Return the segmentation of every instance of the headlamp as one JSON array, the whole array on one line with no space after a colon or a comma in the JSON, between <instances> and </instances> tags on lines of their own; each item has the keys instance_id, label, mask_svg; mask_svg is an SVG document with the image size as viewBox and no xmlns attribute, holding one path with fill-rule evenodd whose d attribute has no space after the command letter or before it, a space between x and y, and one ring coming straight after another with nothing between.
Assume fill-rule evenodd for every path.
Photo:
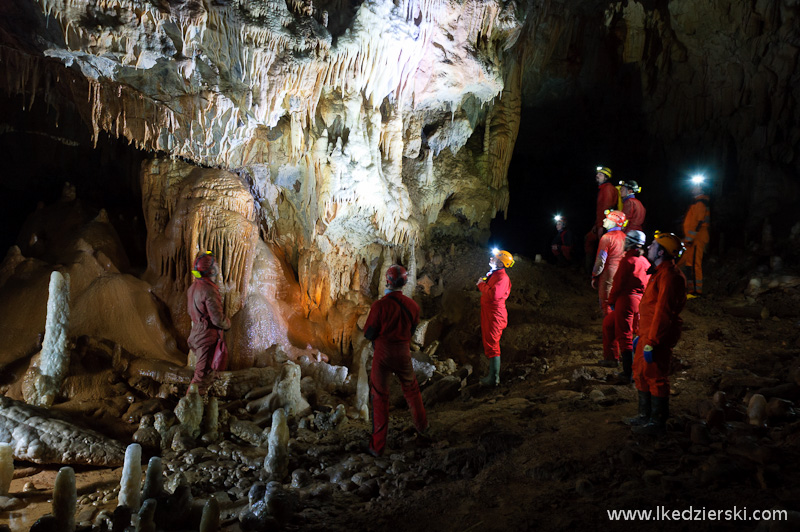
<instances>
[{"instance_id":1,"label":"headlamp","mask_svg":"<svg viewBox=\"0 0 800 532\"><path fill-rule=\"evenodd\" d=\"M499 249L497 248L492 248L491 252L492 256L496 256L499 252Z\"/></svg>"},{"instance_id":2,"label":"headlamp","mask_svg":"<svg viewBox=\"0 0 800 532\"><path fill-rule=\"evenodd\" d=\"M561 222L562 220L562 216L559 214L558 214L554 216L554 222Z\"/></svg>"},{"instance_id":3,"label":"headlamp","mask_svg":"<svg viewBox=\"0 0 800 532\"><path fill-rule=\"evenodd\" d=\"M696 174L691 177L691 183L695 185L700 185L704 183L705 181L705 176L701 174Z\"/></svg>"}]
</instances>

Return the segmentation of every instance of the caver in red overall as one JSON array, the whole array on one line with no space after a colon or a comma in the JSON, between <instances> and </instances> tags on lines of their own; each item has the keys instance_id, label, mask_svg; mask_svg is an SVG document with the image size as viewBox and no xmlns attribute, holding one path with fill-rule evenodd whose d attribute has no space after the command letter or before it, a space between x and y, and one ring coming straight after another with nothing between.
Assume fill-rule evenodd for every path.
<instances>
[{"instance_id":1,"label":"caver in red overall","mask_svg":"<svg viewBox=\"0 0 800 532\"><path fill-rule=\"evenodd\" d=\"M508 324L506 307L505 303L510 294L511 282L504 268L500 268L489 273L485 282L478 283L478 287L481 293L481 327L484 352L487 358L499 357L501 353L499 344L502 333Z\"/></svg>"},{"instance_id":2,"label":"caver in red overall","mask_svg":"<svg viewBox=\"0 0 800 532\"><path fill-rule=\"evenodd\" d=\"M617 343L620 352L632 354L634 333L639 326L639 306L650 276L647 271L651 265L639 249L629 249L625 254L614 277L612 288L608 297L608 304L614 307L613 311L604 318L603 325L603 337L604 359L614 361L617 357L612 344ZM625 371L630 378L630 360Z\"/></svg>"},{"instance_id":3,"label":"caver in red overall","mask_svg":"<svg viewBox=\"0 0 800 532\"><path fill-rule=\"evenodd\" d=\"M633 371L636 388L641 392L647 393L656 398L668 398L670 389L668 375L673 347L677 344L681 334L682 320L679 315L686 303L686 280L673 261L665 261L658 265L647 286L640 305L640 315L639 338L634 359ZM645 346L652 346L653 363L645 362L643 352Z\"/></svg>"},{"instance_id":4,"label":"caver in red overall","mask_svg":"<svg viewBox=\"0 0 800 532\"><path fill-rule=\"evenodd\" d=\"M621 227L613 227L600 239L592 275L596 280L598 291L600 309L605 317L611 312L608 302L608 296L612 288L613 280L624 252L625 233L621 229Z\"/></svg>"},{"instance_id":5,"label":"caver in red overall","mask_svg":"<svg viewBox=\"0 0 800 532\"><path fill-rule=\"evenodd\" d=\"M205 393L210 383L211 371L210 366L217 342L222 338L223 330L230 329L230 322L224 315L218 286L212 281L211 277L216 274L216 262L211 254L203 254L195 260L194 269L201 277L194 280L187 292L187 309L192 322L192 327L187 343L194 352L196 357L195 371L191 382L196 383L201 394Z\"/></svg>"},{"instance_id":6,"label":"caver in red overall","mask_svg":"<svg viewBox=\"0 0 800 532\"><path fill-rule=\"evenodd\" d=\"M370 452L375 455L381 455L385 447L389 418L389 376L393 373L399 378L404 396L409 406L416 429L423 433L427 427L427 420L418 383L412 365L410 351L410 341L414 330L419 322L419 306L411 299L402 294L401 290L397 289L388 293L372 305L365 326L365 337L374 342L374 354L370 376L372 407L373 405L373 432L369 446Z\"/></svg>"},{"instance_id":7,"label":"caver in red overall","mask_svg":"<svg viewBox=\"0 0 800 532\"><path fill-rule=\"evenodd\" d=\"M637 199L636 199L634 194L630 194L623 199L622 212L626 215L627 221L624 231L627 233L632 230L637 230L641 231L642 229L646 214L646 210L642 203Z\"/></svg>"},{"instance_id":8,"label":"caver in red overall","mask_svg":"<svg viewBox=\"0 0 800 532\"><path fill-rule=\"evenodd\" d=\"M591 230L585 235L585 252L588 261L594 254L599 242L603 235L603 222L606 210L612 210L617 208L619 194L617 189L611 182L607 181L598 186L598 192L596 206L596 217L595 222Z\"/></svg>"}]
</instances>

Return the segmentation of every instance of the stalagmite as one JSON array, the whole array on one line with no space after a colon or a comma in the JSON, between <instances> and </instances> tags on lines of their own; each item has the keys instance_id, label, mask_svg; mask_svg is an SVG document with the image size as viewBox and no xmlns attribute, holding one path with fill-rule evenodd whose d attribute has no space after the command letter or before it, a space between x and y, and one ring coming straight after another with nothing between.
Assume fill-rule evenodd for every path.
<instances>
[{"instance_id":1,"label":"stalagmite","mask_svg":"<svg viewBox=\"0 0 800 532\"><path fill-rule=\"evenodd\" d=\"M26 402L38 406L51 406L54 402L69 367L68 333L69 325L69 275L53 271L50 278L46 325L42 349L38 362L38 367L29 368L31 387L22 386Z\"/></svg>"},{"instance_id":2,"label":"stalagmite","mask_svg":"<svg viewBox=\"0 0 800 532\"><path fill-rule=\"evenodd\" d=\"M175 409L175 414L181 425L186 428L193 438L199 437L203 415L203 399L200 395L196 384L191 384L185 396L180 399Z\"/></svg>"},{"instance_id":3,"label":"stalagmite","mask_svg":"<svg viewBox=\"0 0 800 532\"><path fill-rule=\"evenodd\" d=\"M219 530L220 522L220 509L219 504L215 497L211 497L206 502L203 507L202 515L199 528L199 532L216 532Z\"/></svg>"},{"instance_id":4,"label":"stalagmite","mask_svg":"<svg viewBox=\"0 0 800 532\"><path fill-rule=\"evenodd\" d=\"M156 499L162 495L163 491L163 467L161 458L157 456L152 456L149 461L146 472L142 494L142 500L152 499Z\"/></svg>"},{"instance_id":5,"label":"stalagmite","mask_svg":"<svg viewBox=\"0 0 800 532\"><path fill-rule=\"evenodd\" d=\"M219 403L217 397L209 397L205 406L202 424L202 431L204 438L206 437L211 441L218 439L219 419Z\"/></svg>"},{"instance_id":6,"label":"stalagmite","mask_svg":"<svg viewBox=\"0 0 800 532\"><path fill-rule=\"evenodd\" d=\"M136 532L156 532L156 525L154 519L157 506L156 500L152 499L146 499L138 513L138 522L136 526Z\"/></svg>"},{"instance_id":7,"label":"stalagmite","mask_svg":"<svg viewBox=\"0 0 800 532\"><path fill-rule=\"evenodd\" d=\"M287 417L285 409L279 408L273 413L272 420L272 426L268 440L269 451L264 463L265 470L269 474L271 479L279 481L283 481L289 473L288 468L289 460L288 447L288 443L290 435L287 423Z\"/></svg>"},{"instance_id":8,"label":"stalagmite","mask_svg":"<svg viewBox=\"0 0 800 532\"><path fill-rule=\"evenodd\" d=\"M767 403L765 397L760 394L754 394L750 399L747 410L750 425L762 426L765 425L767 418Z\"/></svg>"},{"instance_id":9,"label":"stalagmite","mask_svg":"<svg viewBox=\"0 0 800 532\"><path fill-rule=\"evenodd\" d=\"M0 496L4 496L8 495L11 482L14 475L14 466L13 449L9 443L2 442L0 445Z\"/></svg>"},{"instance_id":10,"label":"stalagmite","mask_svg":"<svg viewBox=\"0 0 800 532\"><path fill-rule=\"evenodd\" d=\"M365 343L360 352L357 361L358 363L356 393L354 404L362 420L369 421L369 375L367 369L367 361L372 352L372 348L369 344Z\"/></svg>"},{"instance_id":11,"label":"stalagmite","mask_svg":"<svg viewBox=\"0 0 800 532\"><path fill-rule=\"evenodd\" d=\"M52 514L60 525L60 529L64 532L73 532L75 529L75 515L77 504L77 494L75 476L74 470L70 467L62 467L57 474L53 491Z\"/></svg>"},{"instance_id":12,"label":"stalagmite","mask_svg":"<svg viewBox=\"0 0 800 532\"><path fill-rule=\"evenodd\" d=\"M122 475L120 483L119 505L129 507L133 512L138 511L141 503L141 483L142 479L141 458L141 446L137 443L132 443L126 449Z\"/></svg>"}]
</instances>

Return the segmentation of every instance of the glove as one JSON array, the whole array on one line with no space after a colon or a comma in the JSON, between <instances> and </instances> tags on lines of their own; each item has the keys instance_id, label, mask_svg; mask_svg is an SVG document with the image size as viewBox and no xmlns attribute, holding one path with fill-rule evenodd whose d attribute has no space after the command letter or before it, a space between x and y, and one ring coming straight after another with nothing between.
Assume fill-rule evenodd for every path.
<instances>
[{"instance_id":1,"label":"glove","mask_svg":"<svg viewBox=\"0 0 800 532\"><path fill-rule=\"evenodd\" d=\"M653 350L652 346L648 345L645 345L643 352L644 358L647 363L652 363L653 361Z\"/></svg>"},{"instance_id":2,"label":"glove","mask_svg":"<svg viewBox=\"0 0 800 532\"><path fill-rule=\"evenodd\" d=\"M615 310L614 305L610 305L612 304L608 305L609 309L612 311L614 311Z\"/></svg>"},{"instance_id":3,"label":"glove","mask_svg":"<svg viewBox=\"0 0 800 532\"><path fill-rule=\"evenodd\" d=\"M597 289L597 278L595 277L593 277L591 281L591 286L593 289Z\"/></svg>"}]
</instances>

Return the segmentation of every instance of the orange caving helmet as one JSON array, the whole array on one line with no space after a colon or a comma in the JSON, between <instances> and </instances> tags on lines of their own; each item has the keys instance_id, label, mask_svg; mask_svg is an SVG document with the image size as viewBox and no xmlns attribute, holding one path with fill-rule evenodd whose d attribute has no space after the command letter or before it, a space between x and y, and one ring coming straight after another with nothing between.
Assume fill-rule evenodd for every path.
<instances>
[{"instance_id":1,"label":"orange caving helmet","mask_svg":"<svg viewBox=\"0 0 800 532\"><path fill-rule=\"evenodd\" d=\"M499 260L503 264L504 268L511 268L515 263L512 255L508 251L502 250L498 250L494 252L493 256Z\"/></svg>"},{"instance_id":2,"label":"orange caving helmet","mask_svg":"<svg viewBox=\"0 0 800 532\"><path fill-rule=\"evenodd\" d=\"M606 210L605 213L606 218L610 220L615 223L619 227L623 227L626 225L627 221L626 215L622 211L616 210Z\"/></svg>"},{"instance_id":3,"label":"orange caving helmet","mask_svg":"<svg viewBox=\"0 0 800 532\"><path fill-rule=\"evenodd\" d=\"M205 252L201 252L194 261L193 268L191 272L193 276L197 278L213 276L216 268L216 262L215 258L209 250Z\"/></svg>"},{"instance_id":4,"label":"orange caving helmet","mask_svg":"<svg viewBox=\"0 0 800 532\"><path fill-rule=\"evenodd\" d=\"M679 259L685 250L685 248L680 238L674 234L660 231L655 231L654 236L654 241L657 243L670 254L673 259Z\"/></svg>"},{"instance_id":5,"label":"orange caving helmet","mask_svg":"<svg viewBox=\"0 0 800 532\"><path fill-rule=\"evenodd\" d=\"M386 283L387 286L395 289L403 287L407 281L407 272L405 268L399 265L392 265L387 269L385 277Z\"/></svg>"}]
</instances>

